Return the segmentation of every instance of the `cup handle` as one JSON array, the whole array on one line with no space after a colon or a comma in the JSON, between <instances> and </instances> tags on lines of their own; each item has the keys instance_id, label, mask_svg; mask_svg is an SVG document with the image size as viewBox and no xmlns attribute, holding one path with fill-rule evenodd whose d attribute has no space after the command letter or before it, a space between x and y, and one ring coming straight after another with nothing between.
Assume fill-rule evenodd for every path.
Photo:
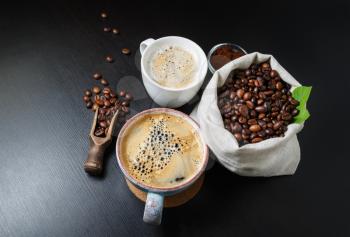
<instances>
[{"instance_id":1,"label":"cup handle","mask_svg":"<svg viewBox=\"0 0 350 237\"><path fill-rule=\"evenodd\" d=\"M144 212L143 221L149 224L158 225L161 223L163 207L164 200L164 196L160 194L149 192L148 191Z\"/></svg>"},{"instance_id":2,"label":"cup handle","mask_svg":"<svg viewBox=\"0 0 350 237\"><path fill-rule=\"evenodd\" d=\"M140 52L142 56L143 54L143 53L147 47L155 41L153 38L148 38L150 39L147 39L142 42L141 41L140 48Z\"/></svg>"}]
</instances>

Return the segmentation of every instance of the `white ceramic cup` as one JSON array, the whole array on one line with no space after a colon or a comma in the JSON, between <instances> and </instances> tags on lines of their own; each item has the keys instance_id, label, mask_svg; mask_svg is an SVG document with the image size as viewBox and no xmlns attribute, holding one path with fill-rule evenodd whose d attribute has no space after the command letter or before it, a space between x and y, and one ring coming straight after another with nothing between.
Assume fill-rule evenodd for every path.
<instances>
[{"instance_id":1,"label":"white ceramic cup","mask_svg":"<svg viewBox=\"0 0 350 237\"><path fill-rule=\"evenodd\" d=\"M204 81L208 68L207 59L205 54L201 48L197 44L190 40L182 37L172 36L168 36L156 40L151 38L144 41L140 44L141 60L141 72L144 85L150 97L159 105L163 107L176 108L181 106L190 101L197 93ZM152 78L149 65L154 53L168 46L177 46L191 53L193 56L196 63L197 70L195 74L193 82L182 88L172 88L163 86L159 84Z\"/></svg>"}]
</instances>

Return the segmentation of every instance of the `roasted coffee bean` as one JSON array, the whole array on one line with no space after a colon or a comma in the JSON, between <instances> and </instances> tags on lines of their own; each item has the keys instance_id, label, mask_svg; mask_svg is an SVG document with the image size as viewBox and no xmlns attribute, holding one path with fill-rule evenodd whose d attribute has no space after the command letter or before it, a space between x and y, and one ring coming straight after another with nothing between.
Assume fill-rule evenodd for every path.
<instances>
[{"instance_id":1,"label":"roasted coffee bean","mask_svg":"<svg viewBox=\"0 0 350 237\"><path fill-rule=\"evenodd\" d=\"M260 126L255 124L256 125L251 125L249 128L249 130L253 132L257 132L261 130L261 127Z\"/></svg>"},{"instance_id":2,"label":"roasted coffee bean","mask_svg":"<svg viewBox=\"0 0 350 237\"><path fill-rule=\"evenodd\" d=\"M106 61L110 63L111 63L115 60L111 57L113 56L106 56Z\"/></svg>"},{"instance_id":3,"label":"roasted coffee bean","mask_svg":"<svg viewBox=\"0 0 350 237\"><path fill-rule=\"evenodd\" d=\"M237 93L236 91L238 98L243 98L244 92L244 90L242 89L238 89L240 90L237 90Z\"/></svg>"},{"instance_id":4,"label":"roasted coffee bean","mask_svg":"<svg viewBox=\"0 0 350 237\"><path fill-rule=\"evenodd\" d=\"M257 120L255 119L250 119L247 121L248 125L253 125L257 124Z\"/></svg>"},{"instance_id":5,"label":"roasted coffee bean","mask_svg":"<svg viewBox=\"0 0 350 237\"><path fill-rule=\"evenodd\" d=\"M242 116L247 117L249 112L249 110L247 106L245 105L241 105L238 110L239 112Z\"/></svg>"},{"instance_id":6,"label":"roasted coffee bean","mask_svg":"<svg viewBox=\"0 0 350 237\"><path fill-rule=\"evenodd\" d=\"M282 120L288 121L292 119L292 115L289 113L283 113L281 119L282 117Z\"/></svg>"},{"instance_id":7,"label":"roasted coffee bean","mask_svg":"<svg viewBox=\"0 0 350 237\"><path fill-rule=\"evenodd\" d=\"M264 139L260 137L255 137L257 138L252 139L252 143L257 143L262 141Z\"/></svg>"},{"instance_id":8,"label":"roasted coffee bean","mask_svg":"<svg viewBox=\"0 0 350 237\"><path fill-rule=\"evenodd\" d=\"M251 99L251 93L250 92L246 92L245 94L244 92L243 99L247 101Z\"/></svg>"},{"instance_id":9,"label":"roasted coffee bean","mask_svg":"<svg viewBox=\"0 0 350 237\"><path fill-rule=\"evenodd\" d=\"M230 122L231 130L233 133L237 133L242 131L242 126L237 122L233 123L235 124L231 123Z\"/></svg>"},{"instance_id":10,"label":"roasted coffee bean","mask_svg":"<svg viewBox=\"0 0 350 237\"><path fill-rule=\"evenodd\" d=\"M105 136L105 132L104 129L100 128L98 129L96 129L95 132L95 136L100 137L104 137Z\"/></svg>"},{"instance_id":11,"label":"roasted coffee bean","mask_svg":"<svg viewBox=\"0 0 350 237\"><path fill-rule=\"evenodd\" d=\"M294 99L291 97L290 96L290 100L289 100L292 105L297 106L299 105L299 101Z\"/></svg>"},{"instance_id":12,"label":"roasted coffee bean","mask_svg":"<svg viewBox=\"0 0 350 237\"><path fill-rule=\"evenodd\" d=\"M93 111L96 111L99 107L97 103L94 103L92 107Z\"/></svg>"},{"instance_id":13,"label":"roasted coffee bean","mask_svg":"<svg viewBox=\"0 0 350 237\"><path fill-rule=\"evenodd\" d=\"M122 106L122 111L126 113L130 112L129 111L128 107L124 106Z\"/></svg>"},{"instance_id":14,"label":"roasted coffee bean","mask_svg":"<svg viewBox=\"0 0 350 237\"><path fill-rule=\"evenodd\" d=\"M282 90L283 89L283 85L282 82L277 82L276 85L276 89L278 90Z\"/></svg>"},{"instance_id":15,"label":"roasted coffee bean","mask_svg":"<svg viewBox=\"0 0 350 237\"><path fill-rule=\"evenodd\" d=\"M131 52L131 50L127 48L123 48L122 51L123 54L125 55L129 55Z\"/></svg>"},{"instance_id":16,"label":"roasted coffee bean","mask_svg":"<svg viewBox=\"0 0 350 237\"><path fill-rule=\"evenodd\" d=\"M133 98L131 94L127 93L125 95L125 99L128 100L132 100Z\"/></svg>"},{"instance_id":17,"label":"roasted coffee bean","mask_svg":"<svg viewBox=\"0 0 350 237\"><path fill-rule=\"evenodd\" d=\"M111 28L109 27L104 27L103 30L105 32L110 32L111 30Z\"/></svg>"},{"instance_id":18,"label":"roasted coffee bean","mask_svg":"<svg viewBox=\"0 0 350 237\"><path fill-rule=\"evenodd\" d=\"M86 107L89 109L92 108L93 104L91 101L89 101L86 103Z\"/></svg>"},{"instance_id":19,"label":"roasted coffee bean","mask_svg":"<svg viewBox=\"0 0 350 237\"><path fill-rule=\"evenodd\" d=\"M98 73L95 73L93 76L94 79L97 80L101 79L102 77L102 75Z\"/></svg>"},{"instance_id":20,"label":"roasted coffee bean","mask_svg":"<svg viewBox=\"0 0 350 237\"><path fill-rule=\"evenodd\" d=\"M106 12L101 12L100 16L102 16L100 17L104 19L108 18L108 16Z\"/></svg>"},{"instance_id":21,"label":"roasted coffee bean","mask_svg":"<svg viewBox=\"0 0 350 237\"><path fill-rule=\"evenodd\" d=\"M245 117L241 116L238 118L238 122L242 124L246 123L247 121L247 119Z\"/></svg>"},{"instance_id":22,"label":"roasted coffee bean","mask_svg":"<svg viewBox=\"0 0 350 237\"><path fill-rule=\"evenodd\" d=\"M243 139L241 134L239 133L234 133L234 136L238 142L242 141Z\"/></svg>"},{"instance_id":23,"label":"roasted coffee bean","mask_svg":"<svg viewBox=\"0 0 350 237\"><path fill-rule=\"evenodd\" d=\"M90 101L90 97L85 95L84 94L83 99L86 103L87 102Z\"/></svg>"},{"instance_id":24,"label":"roasted coffee bean","mask_svg":"<svg viewBox=\"0 0 350 237\"><path fill-rule=\"evenodd\" d=\"M265 113L261 113L258 115L258 119L263 119L265 117Z\"/></svg>"},{"instance_id":25,"label":"roasted coffee bean","mask_svg":"<svg viewBox=\"0 0 350 237\"><path fill-rule=\"evenodd\" d=\"M236 94L233 90L230 94L230 96L229 96L232 101L236 96Z\"/></svg>"},{"instance_id":26,"label":"roasted coffee bean","mask_svg":"<svg viewBox=\"0 0 350 237\"><path fill-rule=\"evenodd\" d=\"M279 121L277 122L273 125L273 129L276 130L277 130L283 125L283 121Z\"/></svg>"},{"instance_id":27,"label":"roasted coffee bean","mask_svg":"<svg viewBox=\"0 0 350 237\"><path fill-rule=\"evenodd\" d=\"M271 78L276 78L274 77L278 76L278 72L275 70L271 70L270 75Z\"/></svg>"},{"instance_id":28,"label":"roasted coffee bean","mask_svg":"<svg viewBox=\"0 0 350 237\"><path fill-rule=\"evenodd\" d=\"M92 89L93 93L98 94L102 91L101 90L100 87L96 86L95 85Z\"/></svg>"},{"instance_id":29,"label":"roasted coffee bean","mask_svg":"<svg viewBox=\"0 0 350 237\"><path fill-rule=\"evenodd\" d=\"M128 106L129 104L129 102L127 101L123 101L122 104L122 106Z\"/></svg>"},{"instance_id":30,"label":"roasted coffee bean","mask_svg":"<svg viewBox=\"0 0 350 237\"><path fill-rule=\"evenodd\" d=\"M117 96L115 93L111 91L110 94L111 98L116 98Z\"/></svg>"},{"instance_id":31,"label":"roasted coffee bean","mask_svg":"<svg viewBox=\"0 0 350 237\"><path fill-rule=\"evenodd\" d=\"M109 82L105 79L101 79L101 84L105 86L108 86L109 84Z\"/></svg>"},{"instance_id":32,"label":"roasted coffee bean","mask_svg":"<svg viewBox=\"0 0 350 237\"><path fill-rule=\"evenodd\" d=\"M104 102L104 106L107 107L109 107L111 104L109 100L105 100Z\"/></svg>"},{"instance_id":33,"label":"roasted coffee bean","mask_svg":"<svg viewBox=\"0 0 350 237\"><path fill-rule=\"evenodd\" d=\"M246 104L248 108L252 110L253 108L254 110L254 103L248 100L247 102L246 100Z\"/></svg>"},{"instance_id":34,"label":"roasted coffee bean","mask_svg":"<svg viewBox=\"0 0 350 237\"><path fill-rule=\"evenodd\" d=\"M91 97L92 95L92 94L91 90L85 90L84 95L85 93L85 96Z\"/></svg>"},{"instance_id":35,"label":"roasted coffee bean","mask_svg":"<svg viewBox=\"0 0 350 237\"><path fill-rule=\"evenodd\" d=\"M125 97L126 93L124 90L121 90L119 93L119 94L121 97Z\"/></svg>"},{"instance_id":36,"label":"roasted coffee bean","mask_svg":"<svg viewBox=\"0 0 350 237\"><path fill-rule=\"evenodd\" d=\"M295 116L299 114L299 110L295 109L292 111L292 116Z\"/></svg>"},{"instance_id":37,"label":"roasted coffee bean","mask_svg":"<svg viewBox=\"0 0 350 237\"><path fill-rule=\"evenodd\" d=\"M106 121L100 121L99 124L100 127L105 128L107 127L107 125Z\"/></svg>"},{"instance_id":38,"label":"roasted coffee bean","mask_svg":"<svg viewBox=\"0 0 350 237\"><path fill-rule=\"evenodd\" d=\"M259 106L255 107L255 109L258 113L262 113L266 112L266 110L265 106Z\"/></svg>"},{"instance_id":39,"label":"roasted coffee bean","mask_svg":"<svg viewBox=\"0 0 350 237\"><path fill-rule=\"evenodd\" d=\"M113 28L112 31L112 33L116 35L119 34L119 30L117 28Z\"/></svg>"}]
</instances>

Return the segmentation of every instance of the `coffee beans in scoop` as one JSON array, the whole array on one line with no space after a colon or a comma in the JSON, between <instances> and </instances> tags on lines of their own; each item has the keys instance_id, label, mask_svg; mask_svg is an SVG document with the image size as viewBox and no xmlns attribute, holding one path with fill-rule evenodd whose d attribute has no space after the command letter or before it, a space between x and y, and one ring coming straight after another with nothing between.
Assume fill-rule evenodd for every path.
<instances>
[{"instance_id":1,"label":"coffee beans in scoop","mask_svg":"<svg viewBox=\"0 0 350 237\"><path fill-rule=\"evenodd\" d=\"M300 103L293 98L290 90L291 86L282 80L276 70L271 69L269 62L265 62L260 64L252 64L247 70L236 70L232 72L222 87L218 89L218 106L224 121L225 128L231 132L237 140L240 146L251 143L256 143L269 138L278 137L282 137L287 130L287 126L293 122L293 117L300 113L296 108Z\"/></svg>"},{"instance_id":2,"label":"coffee beans in scoop","mask_svg":"<svg viewBox=\"0 0 350 237\"><path fill-rule=\"evenodd\" d=\"M129 111L129 107L132 96L128 93L123 90L118 93L114 92L111 88L106 86L101 89L99 86L95 86L90 90L85 90L84 93L83 99L88 109L92 109L94 111L98 110L97 121L94 132L95 136L101 137L105 137L107 133L113 117L116 112L119 111L117 120L121 120ZM109 85L108 81L105 79L101 79L101 85Z\"/></svg>"}]
</instances>

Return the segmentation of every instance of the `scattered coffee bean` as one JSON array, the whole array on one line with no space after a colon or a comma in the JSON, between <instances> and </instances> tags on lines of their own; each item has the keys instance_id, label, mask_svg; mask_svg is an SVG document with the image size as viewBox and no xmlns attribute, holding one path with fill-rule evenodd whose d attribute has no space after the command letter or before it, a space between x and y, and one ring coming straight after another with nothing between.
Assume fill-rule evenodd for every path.
<instances>
[{"instance_id":1,"label":"scattered coffee bean","mask_svg":"<svg viewBox=\"0 0 350 237\"><path fill-rule=\"evenodd\" d=\"M131 50L127 48L123 48L122 51L123 54L125 55L129 55L131 52Z\"/></svg>"},{"instance_id":2,"label":"scattered coffee bean","mask_svg":"<svg viewBox=\"0 0 350 237\"><path fill-rule=\"evenodd\" d=\"M109 27L104 27L103 30L105 32L110 32L111 30L111 28Z\"/></svg>"},{"instance_id":3,"label":"scattered coffee bean","mask_svg":"<svg viewBox=\"0 0 350 237\"><path fill-rule=\"evenodd\" d=\"M280 136L284 136L284 132L287 130L287 126L293 121L293 117L299 113L297 107L300 103L293 98L290 90L291 86L282 80L276 70L272 70L268 61L260 64L252 64L247 70L235 70L226 81L224 85L218 89L218 106L224 120L224 127L234 135L241 146L250 143L256 143L266 139Z\"/></svg>"},{"instance_id":4,"label":"scattered coffee bean","mask_svg":"<svg viewBox=\"0 0 350 237\"><path fill-rule=\"evenodd\" d=\"M85 90L85 93L84 91L85 96L89 96L88 97L92 96L92 94L91 90Z\"/></svg>"},{"instance_id":5,"label":"scattered coffee bean","mask_svg":"<svg viewBox=\"0 0 350 237\"><path fill-rule=\"evenodd\" d=\"M107 62L111 63L115 60L111 57L113 56L107 56L106 59Z\"/></svg>"},{"instance_id":6,"label":"scattered coffee bean","mask_svg":"<svg viewBox=\"0 0 350 237\"><path fill-rule=\"evenodd\" d=\"M108 86L109 84L107 80L105 79L101 79L101 84L105 86Z\"/></svg>"},{"instance_id":7,"label":"scattered coffee bean","mask_svg":"<svg viewBox=\"0 0 350 237\"><path fill-rule=\"evenodd\" d=\"M119 94L121 97L125 97L126 93L124 90L121 90L119 93Z\"/></svg>"},{"instance_id":8,"label":"scattered coffee bean","mask_svg":"<svg viewBox=\"0 0 350 237\"><path fill-rule=\"evenodd\" d=\"M93 104L91 101L89 101L86 103L86 107L89 109L92 108Z\"/></svg>"},{"instance_id":9,"label":"scattered coffee bean","mask_svg":"<svg viewBox=\"0 0 350 237\"><path fill-rule=\"evenodd\" d=\"M93 76L94 79L97 80L101 79L102 77L102 75L98 73L95 73Z\"/></svg>"},{"instance_id":10,"label":"scattered coffee bean","mask_svg":"<svg viewBox=\"0 0 350 237\"><path fill-rule=\"evenodd\" d=\"M83 99L86 103L87 102L90 101L90 97L85 95L84 94Z\"/></svg>"},{"instance_id":11,"label":"scattered coffee bean","mask_svg":"<svg viewBox=\"0 0 350 237\"><path fill-rule=\"evenodd\" d=\"M106 12L102 12L100 15L102 19L106 19L108 16Z\"/></svg>"},{"instance_id":12,"label":"scattered coffee bean","mask_svg":"<svg viewBox=\"0 0 350 237\"><path fill-rule=\"evenodd\" d=\"M119 30L117 28L113 28L112 31L112 33L116 35L117 34L119 34Z\"/></svg>"},{"instance_id":13,"label":"scattered coffee bean","mask_svg":"<svg viewBox=\"0 0 350 237\"><path fill-rule=\"evenodd\" d=\"M100 87L96 86L95 85L92 89L93 93L98 94L102 91L101 90Z\"/></svg>"}]
</instances>

